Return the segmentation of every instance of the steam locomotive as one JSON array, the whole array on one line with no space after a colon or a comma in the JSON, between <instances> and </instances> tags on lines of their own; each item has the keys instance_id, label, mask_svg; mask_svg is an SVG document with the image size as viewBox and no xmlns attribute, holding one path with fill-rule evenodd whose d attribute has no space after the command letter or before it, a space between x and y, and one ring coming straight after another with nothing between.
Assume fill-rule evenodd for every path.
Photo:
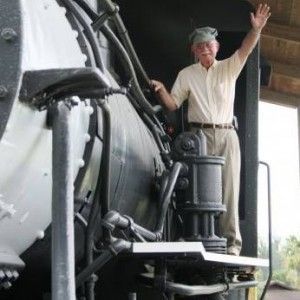
<instances>
[{"instance_id":1,"label":"steam locomotive","mask_svg":"<svg viewBox=\"0 0 300 300\"><path fill-rule=\"evenodd\" d=\"M149 78L145 70L154 78L160 79L170 86L179 70L191 62L186 37L193 27L208 25L219 28L221 45L220 58L230 55L239 45L249 26L249 12L253 7L246 1L212 1L180 0L154 1L121 0L116 4L108 0L2 0L0 7L0 63L1 67L0 98L0 299L147 299L202 298L227 292L230 299L247 299L247 289L256 286L252 268L268 266L268 262L257 258L256 198L257 158L257 113L259 82L259 51L258 46L250 57L237 83L235 113L240 121L239 132L243 161L241 179L240 216L243 239L243 257L226 256L226 240L218 235L217 218L226 209L222 204L222 189L220 178L224 158L207 156L205 139L200 130L197 134L186 132L185 107L176 113L169 114L163 111L149 89Z\"/></svg>"}]
</instances>

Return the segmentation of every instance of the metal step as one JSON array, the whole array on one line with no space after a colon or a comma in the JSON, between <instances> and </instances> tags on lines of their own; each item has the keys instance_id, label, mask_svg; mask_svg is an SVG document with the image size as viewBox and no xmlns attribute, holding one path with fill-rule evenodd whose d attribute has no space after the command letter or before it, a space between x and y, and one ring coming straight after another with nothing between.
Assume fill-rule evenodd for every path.
<instances>
[{"instance_id":1,"label":"metal step","mask_svg":"<svg viewBox=\"0 0 300 300\"><path fill-rule=\"evenodd\" d=\"M239 267L237 266L246 267L268 267L270 262L266 259L256 258L251 257L237 256L207 252L201 242L154 242L148 243L136 242L132 243L131 252L132 254L149 257L156 256L162 256L166 257L170 256L189 257L197 257L202 261L209 264L218 265L232 266Z\"/></svg>"}]
</instances>

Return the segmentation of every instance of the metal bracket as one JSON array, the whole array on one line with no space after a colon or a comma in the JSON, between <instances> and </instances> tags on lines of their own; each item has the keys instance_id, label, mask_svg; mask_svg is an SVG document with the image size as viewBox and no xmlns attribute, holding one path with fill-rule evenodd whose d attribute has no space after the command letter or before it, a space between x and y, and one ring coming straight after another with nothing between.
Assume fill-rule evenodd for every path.
<instances>
[{"instance_id":1,"label":"metal bracket","mask_svg":"<svg viewBox=\"0 0 300 300\"><path fill-rule=\"evenodd\" d=\"M119 11L119 6L115 4L112 4L106 12L102 14L92 23L92 27L94 31L95 31L99 30L108 19L116 15Z\"/></svg>"},{"instance_id":2,"label":"metal bracket","mask_svg":"<svg viewBox=\"0 0 300 300\"><path fill-rule=\"evenodd\" d=\"M28 104L40 110L47 109L52 104L60 100L68 97L75 96L86 98L102 98L117 93L124 94L128 93L126 88L113 88L105 75L99 70L95 68L73 68L71 69L54 69L34 71L28 71L24 73L20 94L20 101Z\"/></svg>"}]
</instances>

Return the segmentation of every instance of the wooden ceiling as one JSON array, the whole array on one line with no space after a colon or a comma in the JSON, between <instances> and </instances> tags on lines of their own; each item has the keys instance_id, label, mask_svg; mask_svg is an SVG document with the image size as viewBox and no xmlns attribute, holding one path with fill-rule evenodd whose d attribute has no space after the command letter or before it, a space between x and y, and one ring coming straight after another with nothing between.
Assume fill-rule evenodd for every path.
<instances>
[{"instance_id":1,"label":"wooden ceiling","mask_svg":"<svg viewBox=\"0 0 300 300\"><path fill-rule=\"evenodd\" d=\"M271 75L268 87L262 87L261 92L261 99L272 102L300 107L300 0L267 0L264 2L270 6L272 15L262 33L261 40L261 53L271 65ZM256 0L249 0L256 7L262 1Z\"/></svg>"}]
</instances>

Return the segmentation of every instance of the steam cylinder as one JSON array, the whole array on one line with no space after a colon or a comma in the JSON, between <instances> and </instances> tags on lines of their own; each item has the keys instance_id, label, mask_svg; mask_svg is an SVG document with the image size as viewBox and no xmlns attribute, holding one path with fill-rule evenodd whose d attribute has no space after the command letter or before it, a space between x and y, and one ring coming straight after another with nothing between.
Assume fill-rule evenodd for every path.
<instances>
[{"instance_id":1,"label":"steam cylinder","mask_svg":"<svg viewBox=\"0 0 300 300\"><path fill-rule=\"evenodd\" d=\"M207 251L222 253L226 253L226 239L218 237L215 233L215 221L217 216L226 210L225 206L222 203L222 165L224 165L224 158L216 156L206 156L206 139L203 133L200 131L196 133L186 132L180 135L175 141L175 153L176 160L183 162L186 166L186 171L179 180L178 187L178 199L177 206L181 213L183 218L183 225L184 229L182 239L190 241L201 241Z\"/></svg>"}]
</instances>

